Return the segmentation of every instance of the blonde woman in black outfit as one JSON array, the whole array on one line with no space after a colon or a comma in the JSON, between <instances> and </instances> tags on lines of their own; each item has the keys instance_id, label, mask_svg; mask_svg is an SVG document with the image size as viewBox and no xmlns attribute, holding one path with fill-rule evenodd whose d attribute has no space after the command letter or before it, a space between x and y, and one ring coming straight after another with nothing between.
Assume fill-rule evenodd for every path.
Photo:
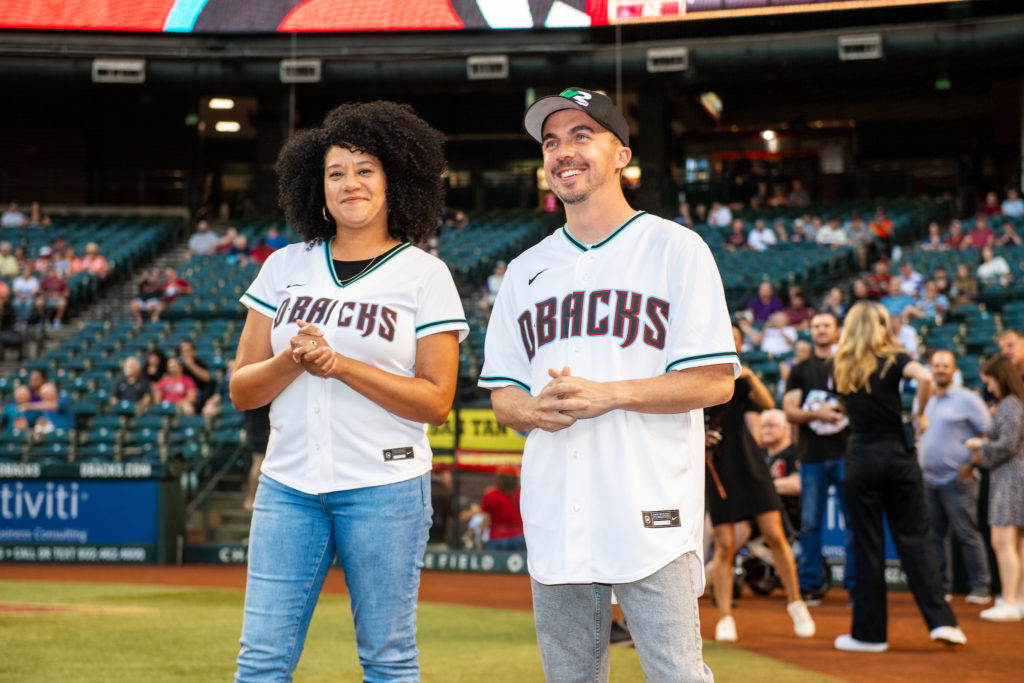
<instances>
[{"instance_id":1,"label":"blonde woman in black outfit","mask_svg":"<svg viewBox=\"0 0 1024 683\"><path fill-rule=\"evenodd\" d=\"M920 432L928 427L923 413L931 392L931 373L926 367L910 359L889 330L888 312L878 303L862 301L854 305L847 315L834 359L833 374L835 389L849 417L851 434L847 445L845 480L846 499L852 528L857 575L854 588L852 630L834 641L836 649L863 652L882 652L888 649L883 514L886 519L910 589L929 629L931 639L955 646L967 642L949 605L945 601L933 549L928 540L929 524L924 499L922 476L916 457L908 448L902 421L900 389L901 379L917 381L917 414Z\"/></svg>"}]
</instances>

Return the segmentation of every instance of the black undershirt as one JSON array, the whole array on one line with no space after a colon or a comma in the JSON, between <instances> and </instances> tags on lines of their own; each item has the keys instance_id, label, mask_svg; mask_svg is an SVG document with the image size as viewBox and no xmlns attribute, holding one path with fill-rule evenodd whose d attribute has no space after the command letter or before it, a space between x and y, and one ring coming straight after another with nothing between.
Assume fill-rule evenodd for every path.
<instances>
[{"instance_id":1,"label":"black undershirt","mask_svg":"<svg viewBox=\"0 0 1024 683\"><path fill-rule=\"evenodd\" d=\"M354 261L345 261L336 259L332 259L336 277L341 283L347 280L363 273L364 269L367 269L371 261L375 260L379 261L392 252L402 246L402 244L398 244L373 259L369 259Z\"/></svg>"}]
</instances>

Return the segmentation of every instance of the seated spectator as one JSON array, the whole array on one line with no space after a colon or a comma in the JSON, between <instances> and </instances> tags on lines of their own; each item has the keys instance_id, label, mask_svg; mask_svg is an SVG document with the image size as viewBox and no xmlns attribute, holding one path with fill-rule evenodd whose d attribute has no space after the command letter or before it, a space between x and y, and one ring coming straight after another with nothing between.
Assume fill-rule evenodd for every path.
<instances>
[{"instance_id":1,"label":"seated spectator","mask_svg":"<svg viewBox=\"0 0 1024 683\"><path fill-rule=\"evenodd\" d=\"M180 296L191 295L193 291L192 287L188 280L178 275L176 270L169 266L164 269L164 280L161 286L165 306L169 306Z\"/></svg>"},{"instance_id":2,"label":"seated spectator","mask_svg":"<svg viewBox=\"0 0 1024 683\"><path fill-rule=\"evenodd\" d=\"M37 368L32 370L29 374L27 385L30 391L30 401L37 402L41 399L41 389L47 380L47 372L41 368Z\"/></svg>"},{"instance_id":3,"label":"seated spectator","mask_svg":"<svg viewBox=\"0 0 1024 683\"><path fill-rule=\"evenodd\" d=\"M158 268L153 268L143 272L138 281L136 297L129 303L136 325L142 325L144 313L148 315L150 322L157 322L164 306L161 296L162 290L160 279L160 273Z\"/></svg>"},{"instance_id":4,"label":"seated spectator","mask_svg":"<svg viewBox=\"0 0 1024 683\"><path fill-rule=\"evenodd\" d=\"M842 321L845 315L846 307L844 300L844 295L842 289L838 287L831 287L825 296L822 303L822 310L829 312L835 317L837 321ZM864 286L863 280L858 280L862 286ZM866 286L864 290L866 295Z\"/></svg>"},{"instance_id":5,"label":"seated spectator","mask_svg":"<svg viewBox=\"0 0 1024 683\"><path fill-rule=\"evenodd\" d=\"M955 219L950 222L949 234L946 238L946 244L950 249L957 250L961 250L965 248L966 240L966 236L963 232L961 220Z\"/></svg>"},{"instance_id":6,"label":"seated spectator","mask_svg":"<svg viewBox=\"0 0 1024 683\"><path fill-rule=\"evenodd\" d=\"M845 230L847 237L847 243L856 250L858 265L861 270L866 270L868 266L869 251L873 243L872 236L862 219L855 212L849 223L845 226Z\"/></svg>"},{"instance_id":7,"label":"seated spectator","mask_svg":"<svg viewBox=\"0 0 1024 683\"><path fill-rule=\"evenodd\" d=\"M945 316L949 309L950 303L946 296L938 292L937 286L934 281L930 281L925 284L923 296L912 306L906 309L906 315L913 317L934 319L938 317Z\"/></svg>"},{"instance_id":8,"label":"seated spectator","mask_svg":"<svg viewBox=\"0 0 1024 683\"><path fill-rule=\"evenodd\" d=\"M23 268L22 272L12 283L11 288L13 293L12 306L15 314L16 324L22 328L39 318L37 295L40 288L39 280L35 276L31 265L26 264Z\"/></svg>"},{"instance_id":9,"label":"seated spectator","mask_svg":"<svg viewBox=\"0 0 1024 683\"><path fill-rule=\"evenodd\" d=\"M209 397L203 404L201 411L202 416L208 421L213 419L216 415L220 413L225 403L230 404L229 385L234 363L234 358L229 358L226 362L226 369L223 377Z\"/></svg>"},{"instance_id":10,"label":"seated spectator","mask_svg":"<svg viewBox=\"0 0 1024 683\"><path fill-rule=\"evenodd\" d=\"M98 244L94 242L89 242L85 248L85 252L81 258L76 272L86 272L99 277L103 277L107 275L109 271L109 266L107 260L100 252Z\"/></svg>"},{"instance_id":11,"label":"seated spectator","mask_svg":"<svg viewBox=\"0 0 1024 683\"><path fill-rule=\"evenodd\" d=\"M787 316L782 310L772 314L761 330L756 329L749 321L741 318L738 322L739 327L752 345L761 351L773 355L783 355L793 351L793 347L797 340L797 331L789 325Z\"/></svg>"},{"instance_id":12,"label":"seated spectator","mask_svg":"<svg viewBox=\"0 0 1024 683\"><path fill-rule=\"evenodd\" d=\"M733 221L730 232L725 239L725 248L730 251L740 250L749 248L745 231L743 220L738 218Z\"/></svg>"},{"instance_id":13,"label":"seated spectator","mask_svg":"<svg viewBox=\"0 0 1024 683\"><path fill-rule=\"evenodd\" d=\"M49 227L52 223L50 217L43 213L39 201L33 201L30 205L30 212L27 221L27 228L33 228L44 229Z\"/></svg>"},{"instance_id":14,"label":"seated spectator","mask_svg":"<svg viewBox=\"0 0 1024 683\"><path fill-rule=\"evenodd\" d=\"M1018 190L1015 188L1009 188L1007 191L1007 198L1002 202L1001 209L1002 216L1010 217L1020 217L1024 216L1024 202L1020 197Z\"/></svg>"},{"instance_id":15,"label":"seated spectator","mask_svg":"<svg viewBox=\"0 0 1024 683\"><path fill-rule=\"evenodd\" d=\"M774 184L772 191L772 195L767 202L768 206L773 207L780 207L788 205L788 200L785 185L781 184Z\"/></svg>"},{"instance_id":16,"label":"seated spectator","mask_svg":"<svg viewBox=\"0 0 1024 683\"><path fill-rule=\"evenodd\" d=\"M851 304L864 300L877 301L865 279L859 278L853 281L852 289Z\"/></svg>"},{"instance_id":17,"label":"seated spectator","mask_svg":"<svg viewBox=\"0 0 1024 683\"><path fill-rule=\"evenodd\" d=\"M269 246L264 238L262 238L258 241L257 245L250 250L249 255L253 262L260 264L264 263L269 256L271 254L276 250Z\"/></svg>"},{"instance_id":18,"label":"seated spectator","mask_svg":"<svg viewBox=\"0 0 1024 683\"><path fill-rule=\"evenodd\" d=\"M781 219L774 220L773 229L778 244L785 244L790 242L790 236L787 231L785 221Z\"/></svg>"},{"instance_id":19,"label":"seated spectator","mask_svg":"<svg viewBox=\"0 0 1024 683\"><path fill-rule=\"evenodd\" d=\"M280 235L279 228L275 225L271 225L268 229L265 239L267 246L274 250L282 248L288 244L287 239Z\"/></svg>"},{"instance_id":20,"label":"seated spectator","mask_svg":"<svg viewBox=\"0 0 1024 683\"><path fill-rule=\"evenodd\" d=\"M70 288L67 281L59 275L55 267L51 266L45 273L45 277L40 283L40 292L45 300L45 307L48 320L54 329L60 329L63 323L63 317L66 310L70 293Z\"/></svg>"},{"instance_id":21,"label":"seated spectator","mask_svg":"<svg viewBox=\"0 0 1024 683\"><path fill-rule=\"evenodd\" d=\"M228 250L229 262L236 262L243 256L248 257L249 249L247 236L243 234L238 234L235 238L230 249Z\"/></svg>"},{"instance_id":22,"label":"seated spectator","mask_svg":"<svg viewBox=\"0 0 1024 683\"><path fill-rule=\"evenodd\" d=\"M238 236L237 228L231 226L226 229L224 234L218 239L217 253L231 253L234 247L235 241Z\"/></svg>"},{"instance_id":23,"label":"seated spectator","mask_svg":"<svg viewBox=\"0 0 1024 683\"><path fill-rule=\"evenodd\" d=\"M202 219L197 222L196 231L189 239L188 243L188 247L191 253L203 255L211 254L217 251L219 237L215 232L211 230L207 220Z\"/></svg>"},{"instance_id":24,"label":"seated spectator","mask_svg":"<svg viewBox=\"0 0 1024 683\"><path fill-rule=\"evenodd\" d=\"M733 223L733 216L731 211L728 206L716 201L712 203L711 209L707 218L708 225L713 227L724 228Z\"/></svg>"},{"instance_id":25,"label":"seated spectator","mask_svg":"<svg viewBox=\"0 0 1024 683\"><path fill-rule=\"evenodd\" d=\"M481 500L478 510L485 514L485 524L489 531L489 537L483 546L487 550L522 551L526 549L522 520L520 512L520 490L518 473L512 468L501 468L498 472L494 486L486 490Z\"/></svg>"},{"instance_id":26,"label":"seated spectator","mask_svg":"<svg viewBox=\"0 0 1024 683\"><path fill-rule=\"evenodd\" d=\"M694 217L695 222L694 227L698 225L708 225L708 210L706 205L702 203L698 203L695 208Z\"/></svg>"},{"instance_id":27,"label":"seated spectator","mask_svg":"<svg viewBox=\"0 0 1024 683\"><path fill-rule=\"evenodd\" d=\"M766 460L775 488L781 499L788 523L788 527L794 531L799 531L801 527L801 508L800 504L801 482L797 449L792 442L791 427L782 410L770 409L761 413L760 426L761 444L765 450Z\"/></svg>"},{"instance_id":28,"label":"seated spectator","mask_svg":"<svg viewBox=\"0 0 1024 683\"><path fill-rule=\"evenodd\" d=\"M775 233L769 230L765 221L761 219L756 219L754 228L749 234L747 238L747 245L752 249L756 251L764 251L775 245L777 241Z\"/></svg>"},{"instance_id":29,"label":"seated spectator","mask_svg":"<svg viewBox=\"0 0 1024 683\"><path fill-rule=\"evenodd\" d=\"M922 293L924 279L922 275L914 269L913 264L908 261L903 261L898 267L902 292L912 297L919 297Z\"/></svg>"},{"instance_id":30,"label":"seated spectator","mask_svg":"<svg viewBox=\"0 0 1024 683\"><path fill-rule=\"evenodd\" d=\"M212 375L206 362L197 357L195 343L187 339L180 342L178 358L182 365L182 372L191 378L197 387L197 398L194 402L197 407L202 405L211 392L211 385Z\"/></svg>"},{"instance_id":31,"label":"seated spectator","mask_svg":"<svg viewBox=\"0 0 1024 683\"><path fill-rule=\"evenodd\" d=\"M961 263L957 267L956 277L953 282L950 289L950 293L952 297L951 306L954 310L959 306L974 302L980 289L979 283L972 275L969 267L965 264Z\"/></svg>"},{"instance_id":32,"label":"seated spectator","mask_svg":"<svg viewBox=\"0 0 1024 683\"><path fill-rule=\"evenodd\" d=\"M53 261L53 265L59 275L67 280L74 272L74 263L81 260L77 258L73 247L68 246L59 250L55 250Z\"/></svg>"},{"instance_id":33,"label":"seated spectator","mask_svg":"<svg viewBox=\"0 0 1024 683\"><path fill-rule=\"evenodd\" d=\"M2 319L11 295L11 289L5 280L0 279L0 326L2 326Z\"/></svg>"},{"instance_id":34,"label":"seated spectator","mask_svg":"<svg viewBox=\"0 0 1024 683\"><path fill-rule=\"evenodd\" d=\"M951 284L949 280L946 267L938 264L933 271L932 283L933 281L936 286L938 294L948 295L950 294Z\"/></svg>"},{"instance_id":35,"label":"seated spectator","mask_svg":"<svg viewBox=\"0 0 1024 683\"><path fill-rule=\"evenodd\" d=\"M984 200L977 212L977 217L996 217L1001 215L1001 207L996 192L987 192Z\"/></svg>"},{"instance_id":36,"label":"seated spectator","mask_svg":"<svg viewBox=\"0 0 1024 683\"><path fill-rule=\"evenodd\" d=\"M496 296L502 284L507 268L506 261L500 260L495 263L492 274L487 277L485 285L487 303L488 307L493 306Z\"/></svg>"},{"instance_id":37,"label":"seated spectator","mask_svg":"<svg viewBox=\"0 0 1024 683\"><path fill-rule=\"evenodd\" d=\"M1014 224L1010 221L1004 221L999 236L995 238L994 243L997 246L1021 246L1024 242L1021 237L1016 231Z\"/></svg>"},{"instance_id":38,"label":"seated spectator","mask_svg":"<svg viewBox=\"0 0 1024 683\"><path fill-rule=\"evenodd\" d=\"M750 197L749 204L751 210L756 211L767 206L767 203L770 197L767 183L764 181L757 181L757 191Z\"/></svg>"},{"instance_id":39,"label":"seated spectator","mask_svg":"<svg viewBox=\"0 0 1024 683\"><path fill-rule=\"evenodd\" d=\"M924 251L941 251L949 249L949 245L946 242L941 233L941 227L937 222L933 221L928 225L928 234L921 243L920 248Z\"/></svg>"},{"instance_id":40,"label":"seated spectator","mask_svg":"<svg viewBox=\"0 0 1024 683\"><path fill-rule=\"evenodd\" d=\"M23 245L19 245L15 247L13 254L18 265L19 274L26 264L30 265L34 265L34 261L29 258L27 254L26 247Z\"/></svg>"},{"instance_id":41,"label":"seated spectator","mask_svg":"<svg viewBox=\"0 0 1024 683\"><path fill-rule=\"evenodd\" d=\"M807 305L806 298L802 291L798 288L791 288L789 296L789 306L784 309L789 326L799 331L807 328L813 312Z\"/></svg>"},{"instance_id":42,"label":"seated spectator","mask_svg":"<svg viewBox=\"0 0 1024 683\"><path fill-rule=\"evenodd\" d=\"M75 429L75 416L71 408L70 400L61 397L55 384L48 382L40 387L40 400L32 405L37 412L37 416L33 426L35 430L46 433L58 429Z\"/></svg>"},{"instance_id":43,"label":"seated spectator","mask_svg":"<svg viewBox=\"0 0 1024 683\"><path fill-rule=\"evenodd\" d=\"M27 226L27 220L23 212L20 212L18 201L11 201L8 208L0 217L0 227L15 229Z\"/></svg>"},{"instance_id":44,"label":"seated spectator","mask_svg":"<svg viewBox=\"0 0 1024 683\"><path fill-rule=\"evenodd\" d=\"M887 294L880 301L892 317L902 316L904 312L908 307L913 306L915 302L915 298L903 292L901 280L897 277L893 277L889 282L889 286Z\"/></svg>"},{"instance_id":45,"label":"seated spectator","mask_svg":"<svg viewBox=\"0 0 1024 683\"><path fill-rule=\"evenodd\" d=\"M804 244L814 241L806 231L805 222L799 218L794 220L793 230L789 237L789 242L792 244Z\"/></svg>"},{"instance_id":46,"label":"seated spectator","mask_svg":"<svg viewBox=\"0 0 1024 683\"><path fill-rule=\"evenodd\" d=\"M1011 271L1009 265L1001 255L995 255L992 246L986 246L982 248L981 255L982 262L977 269L977 278L984 287L999 286L1005 287L1010 283L1011 277Z\"/></svg>"},{"instance_id":47,"label":"seated spectator","mask_svg":"<svg viewBox=\"0 0 1024 683\"><path fill-rule=\"evenodd\" d=\"M812 242L816 240L816 232L821 226L821 218L813 215L809 213L805 213L802 218L795 219L794 225L798 219L801 223L808 238L807 241Z\"/></svg>"},{"instance_id":48,"label":"seated spectator","mask_svg":"<svg viewBox=\"0 0 1024 683\"><path fill-rule=\"evenodd\" d=\"M811 202L810 196L803 187L801 180L793 179L791 186L791 190L788 196L788 205L793 207L802 208L809 206Z\"/></svg>"},{"instance_id":49,"label":"seated spectator","mask_svg":"<svg viewBox=\"0 0 1024 683\"><path fill-rule=\"evenodd\" d=\"M197 396L197 387L192 378L184 374L182 364L177 357L170 357L167 362L167 372L156 384L154 388L154 400L159 403L167 403L175 406L179 414L189 416L195 414L195 408Z\"/></svg>"},{"instance_id":50,"label":"seated spectator","mask_svg":"<svg viewBox=\"0 0 1024 683\"><path fill-rule=\"evenodd\" d=\"M143 374L141 364L136 356L128 356L123 361L123 376L116 381L110 394L109 400L111 405L115 405L121 401L127 401L134 404L141 410L145 410L150 404L152 400L152 386L148 378Z\"/></svg>"},{"instance_id":51,"label":"seated spectator","mask_svg":"<svg viewBox=\"0 0 1024 683\"><path fill-rule=\"evenodd\" d=\"M160 348L154 348L147 353L145 366L143 369L143 373L149 381L151 385L155 385L166 373L167 363L167 356Z\"/></svg>"},{"instance_id":52,"label":"seated spectator","mask_svg":"<svg viewBox=\"0 0 1024 683\"><path fill-rule=\"evenodd\" d=\"M908 356L912 359L916 360L920 357L918 351L919 347L918 335L916 331L912 326L904 324L900 316L890 316L890 330L895 338L899 341L900 345L906 350Z\"/></svg>"},{"instance_id":53,"label":"seated spectator","mask_svg":"<svg viewBox=\"0 0 1024 683\"><path fill-rule=\"evenodd\" d=\"M840 222L838 217L832 217L828 221L817 233L815 240L818 244L832 247L845 246L848 242L847 234L841 229Z\"/></svg>"},{"instance_id":54,"label":"seated spectator","mask_svg":"<svg viewBox=\"0 0 1024 683\"><path fill-rule=\"evenodd\" d=\"M0 241L0 278L13 278L17 276L21 269L17 260L12 253L11 243L8 241Z\"/></svg>"},{"instance_id":55,"label":"seated spectator","mask_svg":"<svg viewBox=\"0 0 1024 683\"><path fill-rule=\"evenodd\" d=\"M793 354L790 358L785 358L779 362L779 380L777 384L775 398L780 405L784 396L790 372L793 366L809 358L812 351L812 345L807 339L798 339L794 345L793 350Z\"/></svg>"},{"instance_id":56,"label":"seated spectator","mask_svg":"<svg viewBox=\"0 0 1024 683\"><path fill-rule=\"evenodd\" d=\"M868 223L868 229L879 239L887 245L890 241L894 230L893 222L887 216L883 208L878 206L874 218Z\"/></svg>"},{"instance_id":57,"label":"seated spectator","mask_svg":"<svg viewBox=\"0 0 1024 683\"><path fill-rule=\"evenodd\" d=\"M874 264L874 272L865 279L869 290L869 296L873 299L878 300L888 292L890 282L892 278L888 262L884 260L880 260Z\"/></svg>"},{"instance_id":58,"label":"seated spectator","mask_svg":"<svg viewBox=\"0 0 1024 683\"><path fill-rule=\"evenodd\" d=\"M693 224L688 203L684 201L679 203L678 207L677 214L673 219L676 223L685 227L691 227Z\"/></svg>"},{"instance_id":59,"label":"seated spectator","mask_svg":"<svg viewBox=\"0 0 1024 683\"><path fill-rule=\"evenodd\" d=\"M963 248L981 248L992 245L995 240L995 234L988 225L988 220L982 216L978 216L975 221L974 225L965 237Z\"/></svg>"},{"instance_id":60,"label":"seated spectator","mask_svg":"<svg viewBox=\"0 0 1024 683\"><path fill-rule=\"evenodd\" d=\"M0 420L4 429L10 430L29 431L37 416L31 404L31 393L29 387L22 384L15 387L13 394L12 401L4 406Z\"/></svg>"},{"instance_id":61,"label":"seated spectator","mask_svg":"<svg viewBox=\"0 0 1024 683\"><path fill-rule=\"evenodd\" d=\"M38 257L34 264L34 270L39 273L45 273L48 268L52 265L52 259L53 251L50 246L40 246Z\"/></svg>"},{"instance_id":62,"label":"seated spectator","mask_svg":"<svg viewBox=\"0 0 1024 683\"><path fill-rule=\"evenodd\" d=\"M767 282L762 282L758 288L757 294L747 302L746 311L750 312L750 320L755 323L761 324L766 322L773 313L783 310L783 305L781 299L774 293L774 289L771 283Z\"/></svg>"}]
</instances>

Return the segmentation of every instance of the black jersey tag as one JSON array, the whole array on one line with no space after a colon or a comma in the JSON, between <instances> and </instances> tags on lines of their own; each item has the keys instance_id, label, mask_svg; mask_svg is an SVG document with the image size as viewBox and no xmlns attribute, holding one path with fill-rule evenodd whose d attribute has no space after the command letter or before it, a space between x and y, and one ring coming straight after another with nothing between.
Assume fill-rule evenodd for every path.
<instances>
[{"instance_id":1,"label":"black jersey tag","mask_svg":"<svg viewBox=\"0 0 1024 683\"><path fill-rule=\"evenodd\" d=\"M673 510L647 511L642 512L643 523L645 528L681 527L679 509Z\"/></svg>"},{"instance_id":2,"label":"black jersey tag","mask_svg":"<svg viewBox=\"0 0 1024 683\"><path fill-rule=\"evenodd\" d=\"M402 447L386 449L383 450L384 461L392 461L414 459L414 451L413 447L406 446L408 447Z\"/></svg>"}]
</instances>

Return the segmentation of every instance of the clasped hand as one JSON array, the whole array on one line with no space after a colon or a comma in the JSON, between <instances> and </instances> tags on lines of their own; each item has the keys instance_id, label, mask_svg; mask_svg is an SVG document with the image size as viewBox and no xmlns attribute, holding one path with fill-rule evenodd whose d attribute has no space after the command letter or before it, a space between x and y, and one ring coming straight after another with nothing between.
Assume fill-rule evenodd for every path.
<instances>
[{"instance_id":1,"label":"clasped hand","mask_svg":"<svg viewBox=\"0 0 1024 683\"><path fill-rule=\"evenodd\" d=\"M336 362L336 357L333 349L326 343L323 331L310 324L300 323L299 332L290 341L293 360L307 372L318 377L329 377Z\"/></svg>"},{"instance_id":2,"label":"clasped hand","mask_svg":"<svg viewBox=\"0 0 1024 683\"><path fill-rule=\"evenodd\" d=\"M614 408L614 399L606 384L571 375L571 369L567 366L561 370L549 369L549 375L553 378L534 400L534 421L536 426L546 431L557 431L570 426L578 419L593 418L603 414Z\"/></svg>"}]
</instances>

